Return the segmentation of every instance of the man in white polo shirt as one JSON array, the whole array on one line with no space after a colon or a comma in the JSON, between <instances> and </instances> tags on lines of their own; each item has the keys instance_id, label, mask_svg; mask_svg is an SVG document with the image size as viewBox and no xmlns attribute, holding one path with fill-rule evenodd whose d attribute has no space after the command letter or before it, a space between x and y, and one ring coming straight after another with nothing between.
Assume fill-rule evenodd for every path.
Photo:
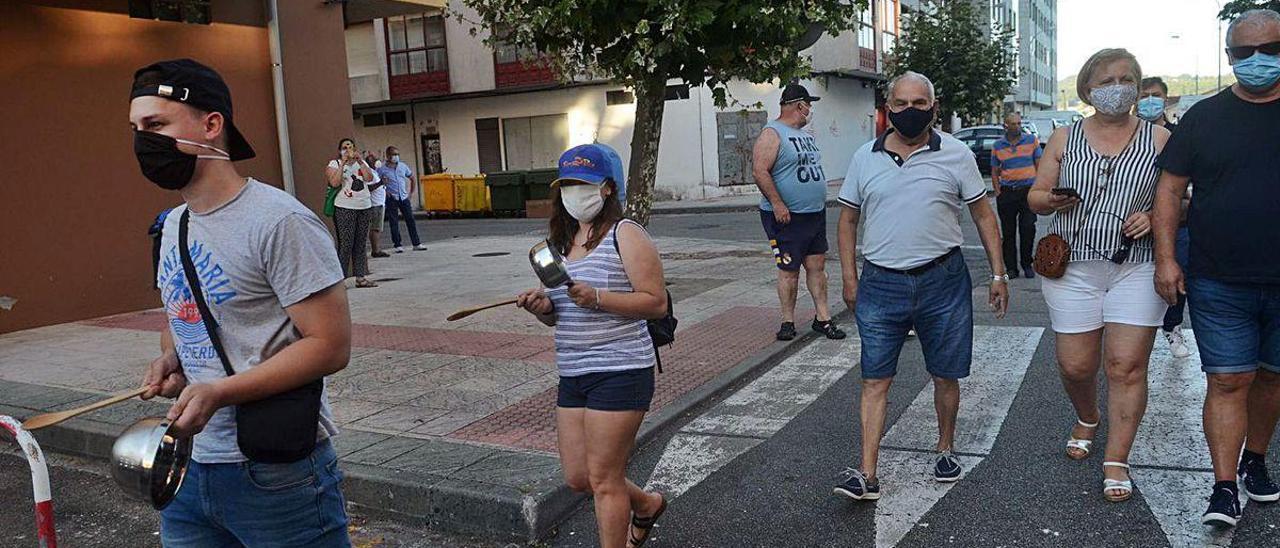
<instances>
[{"instance_id":1,"label":"man in white polo shirt","mask_svg":"<svg viewBox=\"0 0 1280 548\"><path fill-rule=\"evenodd\" d=\"M997 219L986 197L986 187L969 148L949 135L931 129L937 115L933 83L920 73L908 72L890 81L887 91L891 129L855 152L838 199L844 205L837 228L844 285L844 300L855 312L861 343L862 388L860 410L862 437L862 469L852 469L834 492L856 500L878 500L877 459L885 422L888 391L896 371L899 355L910 330L916 329L932 381L940 431L933 475L938 482L955 482L963 471L951 452L960 396L959 379L969 376L973 335L972 284L960 247L964 240L959 221L966 205L980 233L994 275L988 301L998 317L1003 317L1009 300ZM859 218L865 217L863 245L864 265L860 281L855 262Z\"/></svg>"}]
</instances>

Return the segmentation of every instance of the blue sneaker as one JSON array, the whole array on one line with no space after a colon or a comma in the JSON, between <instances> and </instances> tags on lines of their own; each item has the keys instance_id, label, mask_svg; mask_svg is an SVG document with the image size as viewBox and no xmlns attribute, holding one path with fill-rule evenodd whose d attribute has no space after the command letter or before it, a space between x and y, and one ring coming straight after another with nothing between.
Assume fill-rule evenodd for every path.
<instances>
[{"instance_id":1,"label":"blue sneaker","mask_svg":"<svg viewBox=\"0 0 1280 548\"><path fill-rule=\"evenodd\" d=\"M951 451L942 451L938 456L933 471L936 481L944 483L949 483L958 481L962 473L962 467L954 456Z\"/></svg>"},{"instance_id":2,"label":"blue sneaker","mask_svg":"<svg viewBox=\"0 0 1280 548\"><path fill-rule=\"evenodd\" d=\"M845 479L833 489L834 494L842 495L854 500L878 500L880 497L880 489L878 481L873 480L869 481L862 472L852 468L846 468L842 475Z\"/></svg>"},{"instance_id":3,"label":"blue sneaker","mask_svg":"<svg viewBox=\"0 0 1280 548\"><path fill-rule=\"evenodd\" d=\"M1257 502L1274 502L1280 499L1280 488L1269 477L1264 459L1256 459L1247 462L1242 460L1238 469L1238 476L1243 489L1250 500Z\"/></svg>"},{"instance_id":4,"label":"blue sneaker","mask_svg":"<svg viewBox=\"0 0 1280 548\"><path fill-rule=\"evenodd\" d=\"M1221 528L1232 527L1236 525L1242 514L1237 491L1227 486L1215 486L1213 493L1209 501L1209 507L1202 518L1202 523Z\"/></svg>"}]
</instances>

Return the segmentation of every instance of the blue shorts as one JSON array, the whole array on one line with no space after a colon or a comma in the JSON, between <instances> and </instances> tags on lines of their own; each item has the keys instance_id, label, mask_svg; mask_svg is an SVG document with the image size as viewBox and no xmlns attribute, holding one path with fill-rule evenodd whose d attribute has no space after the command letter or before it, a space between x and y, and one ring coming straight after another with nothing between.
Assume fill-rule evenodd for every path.
<instances>
[{"instance_id":1,"label":"blue shorts","mask_svg":"<svg viewBox=\"0 0 1280 548\"><path fill-rule=\"evenodd\" d=\"M859 279L855 314L861 341L861 369L863 379L892 378L896 373L899 356L910 329L916 329L922 347L927 371L933 376L946 379L959 379L969 376L972 357L973 331L972 282L962 253L957 249L935 266L919 274L901 273L882 268L866 261Z\"/></svg>"},{"instance_id":2,"label":"blue shorts","mask_svg":"<svg viewBox=\"0 0 1280 548\"><path fill-rule=\"evenodd\" d=\"M571 408L584 408L602 411L648 411L655 390L654 367L615 372L588 373L578 376L560 376L557 401L558 407Z\"/></svg>"},{"instance_id":3,"label":"blue shorts","mask_svg":"<svg viewBox=\"0 0 1280 548\"><path fill-rule=\"evenodd\" d=\"M342 477L332 444L327 440L320 443L308 458L286 464L246 463L202 464L192 460L177 496L161 513L161 542L168 548L193 548L239 546L301 546L331 548L346 548L352 546L348 537L345 503L339 487Z\"/></svg>"},{"instance_id":4,"label":"blue shorts","mask_svg":"<svg viewBox=\"0 0 1280 548\"><path fill-rule=\"evenodd\" d=\"M826 232L826 210L810 213L791 213L790 223L783 225L777 223L773 212L760 210L761 220L775 257L776 266L781 270L792 272L798 271L806 257L814 255L825 255L829 248Z\"/></svg>"},{"instance_id":5,"label":"blue shorts","mask_svg":"<svg viewBox=\"0 0 1280 548\"><path fill-rule=\"evenodd\" d=\"M1206 278L1192 276L1186 281L1191 320L1204 372L1211 374L1224 374L1254 372L1260 367L1280 374L1280 286L1226 283Z\"/></svg>"}]
</instances>

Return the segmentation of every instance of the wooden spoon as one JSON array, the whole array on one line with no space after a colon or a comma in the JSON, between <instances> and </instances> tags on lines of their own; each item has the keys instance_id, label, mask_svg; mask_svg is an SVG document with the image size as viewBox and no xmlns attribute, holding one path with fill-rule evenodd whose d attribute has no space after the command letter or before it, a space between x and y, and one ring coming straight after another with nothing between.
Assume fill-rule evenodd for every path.
<instances>
[{"instance_id":1,"label":"wooden spoon","mask_svg":"<svg viewBox=\"0 0 1280 548\"><path fill-rule=\"evenodd\" d=\"M481 311L489 309L508 305L517 303L517 299L512 299L479 307L461 310L447 317L447 321L455 321L469 316Z\"/></svg>"},{"instance_id":2,"label":"wooden spoon","mask_svg":"<svg viewBox=\"0 0 1280 548\"><path fill-rule=\"evenodd\" d=\"M137 397L146 391L148 387L141 387L130 391L121 393L106 399L92 404L69 410L42 414L30 418L23 422L23 429L30 431L54 425L79 415L106 407Z\"/></svg>"}]
</instances>

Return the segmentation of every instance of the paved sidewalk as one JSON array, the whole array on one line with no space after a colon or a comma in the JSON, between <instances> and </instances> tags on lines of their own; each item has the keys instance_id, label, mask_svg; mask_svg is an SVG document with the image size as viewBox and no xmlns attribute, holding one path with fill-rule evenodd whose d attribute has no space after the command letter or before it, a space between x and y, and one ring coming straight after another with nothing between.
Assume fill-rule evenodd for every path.
<instances>
[{"instance_id":1,"label":"paved sidewalk","mask_svg":"<svg viewBox=\"0 0 1280 548\"><path fill-rule=\"evenodd\" d=\"M555 452L554 399L557 378L551 330L514 306L483 312L454 323L444 318L456 310L508 298L538 283L527 263L527 249L543 236L536 231L512 236L462 238L431 244L430 251L399 254L370 263L379 288L350 290L355 345L349 367L329 379L329 395L342 432L336 440L349 480L344 488L350 500L367 511L426 523L443 529L529 539L542 536L582 499L563 487ZM778 319L771 255L766 245L682 238L658 239L680 326L675 346L662 349L665 372L657 377L657 392L642 437L745 373L773 362L798 345L773 341ZM165 320L158 309L0 335L0 413L23 417L42 411L70 408L139 384L145 365L155 357ZM37 433L52 449L103 457L121 428L141 416L163 414L163 403L134 401ZM813 313L803 286L797 318L803 334ZM832 270L829 297L835 311L841 311L838 268Z\"/></svg>"}]
</instances>

